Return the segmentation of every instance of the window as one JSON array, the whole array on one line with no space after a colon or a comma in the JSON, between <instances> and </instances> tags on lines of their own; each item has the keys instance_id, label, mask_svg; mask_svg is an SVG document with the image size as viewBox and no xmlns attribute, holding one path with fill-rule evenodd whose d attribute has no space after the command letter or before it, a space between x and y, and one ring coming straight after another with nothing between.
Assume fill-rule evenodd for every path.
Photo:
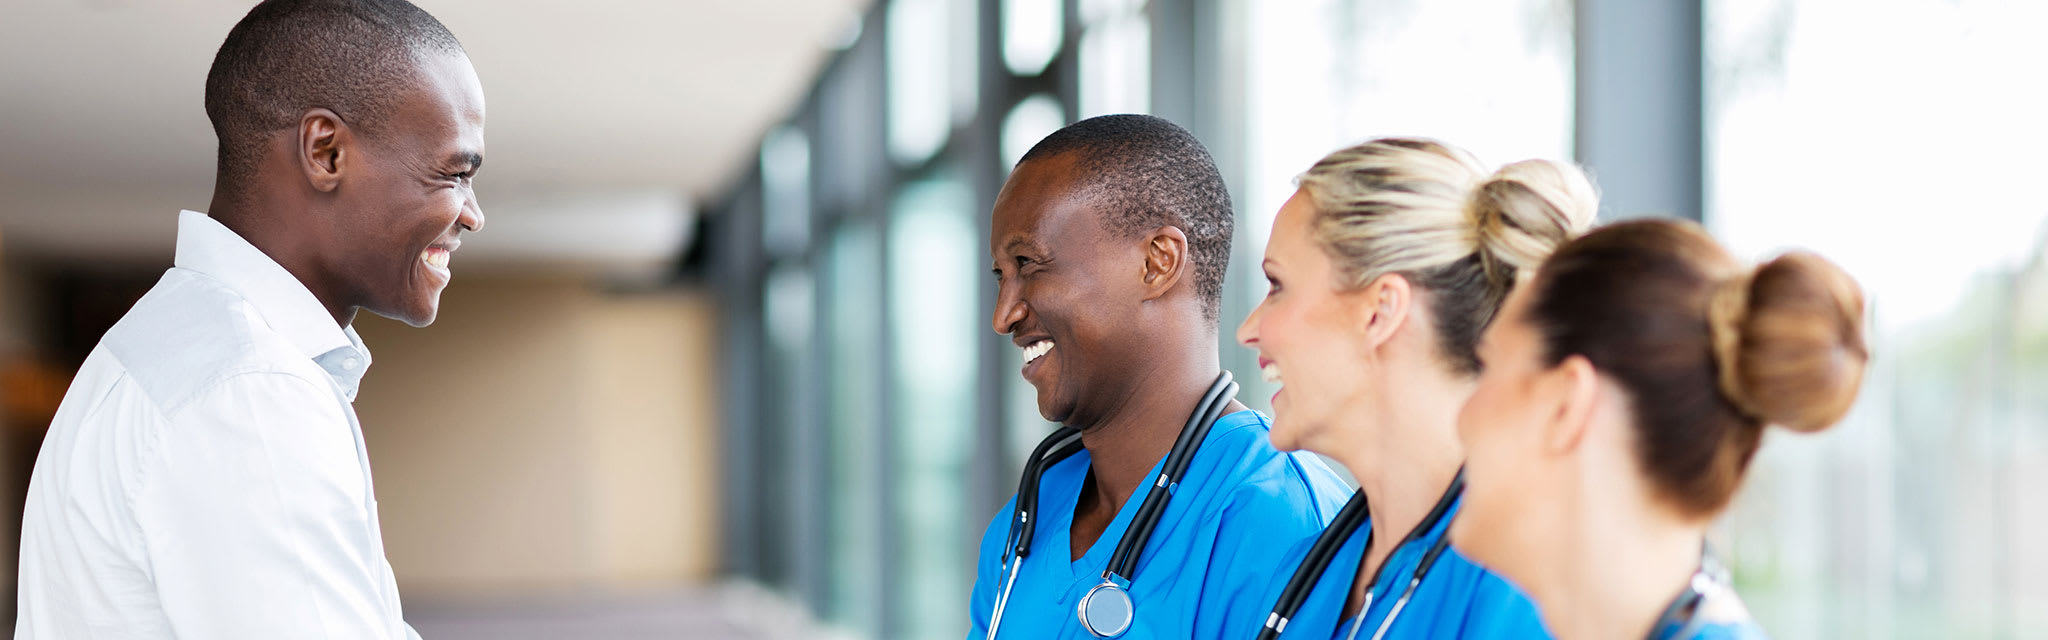
<instances>
[{"instance_id":1,"label":"window","mask_svg":"<svg viewBox=\"0 0 2048 640\"><path fill-rule=\"evenodd\" d=\"M2048 322L2048 211L2038 196L2048 140L2048 97L2034 80L2048 49L2038 30L2048 22L2048 4L1979 1L1852 3L1793 0L1715 0L1707 3L1709 225L1742 257L1765 258L1789 244L1820 251L1858 276L1871 305L1868 339L1875 357L1858 404L1845 423L1811 438L1772 433L1726 526L1739 587L1763 624L1779 637L2033 637L2048 633L2048 549L2039 542L2048 507L2037 491L2048 479Z\"/></svg>"},{"instance_id":2,"label":"window","mask_svg":"<svg viewBox=\"0 0 2048 640\"><path fill-rule=\"evenodd\" d=\"M978 537L970 537L970 524L985 516L966 512L968 463L979 430L975 418L978 329L986 325L975 301L986 270L981 248L987 244L974 223L974 194L962 178L946 172L936 178L907 184L896 194L890 214L886 257L890 290L887 327L893 347L895 409L892 470L898 512L899 618L908 621L902 638L955 640L966 633L963 595L970 591ZM963 626L953 628L930 621L952 621Z\"/></svg>"},{"instance_id":3,"label":"window","mask_svg":"<svg viewBox=\"0 0 2048 640\"><path fill-rule=\"evenodd\" d=\"M895 0L886 6L887 34L885 41L887 58L888 146L892 159L902 166L916 166L931 157L945 142L954 125L970 120L977 106L978 86L976 71L978 25L976 3L935 0Z\"/></svg>"},{"instance_id":4,"label":"window","mask_svg":"<svg viewBox=\"0 0 2048 640\"><path fill-rule=\"evenodd\" d=\"M1006 68L1015 76L1036 76L1044 71L1063 43L1064 19L1062 0L1002 0L1003 56Z\"/></svg>"},{"instance_id":5,"label":"window","mask_svg":"<svg viewBox=\"0 0 2048 640\"><path fill-rule=\"evenodd\" d=\"M884 588L881 569L884 527L879 505L883 496L883 449L886 445L880 406L886 386L881 375L882 350L875 337L881 336L880 273L882 266L878 235L870 222L852 219L835 233L828 248L825 298L828 306L829 364L828 457L829 529L826 533L830 566L827 616L836 623L879 638Z\"/></svg>"},{"instance_id":6,"label":"window","mask_svg":"<svg viewBox=\"0 0 2048 640\"><path fill-rule=\"evenodd\" d=\"M1085 29L1080 43L1079 78L1079 109L1081 118L1118 113L1150 113L1150 57L1151 49L1150 28L1141 2L1132 0L1090 0L1081 4L1080 13Z\"/></svg>"},{"instance_id":7,"label":"window","mask_svg":"<svg viewBox=\"0 0 2048 640\"><path fill-rule=\"evenodd\" d=\"M1045 137L1067 124L1063 108L1056 98L1046 94L1035 94L1021 101L1013 107L1003 120L1000 145L1003 158L1002 170L1007 173L1029 150Z\"/></svg>"}]
</instances>

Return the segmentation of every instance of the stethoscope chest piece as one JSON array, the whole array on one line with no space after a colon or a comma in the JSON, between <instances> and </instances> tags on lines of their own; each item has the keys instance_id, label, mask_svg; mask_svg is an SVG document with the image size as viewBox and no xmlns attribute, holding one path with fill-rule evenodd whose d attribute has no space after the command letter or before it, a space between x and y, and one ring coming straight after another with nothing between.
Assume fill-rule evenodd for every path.
<instances>
[{"instance_id":1,"label":"stethoscope chest piece","mask_svg":"<svg viewBox=\"0 0 2048 640\"><path fill-rule=\"evenodd\" d=\"M1097 638L1110 638L1119 636L1130 628L1134 617L1134 605L1128 594L1122 587L1111 581L1105 581L1089 590L1081 599L1078 606L1078 616L1084 628Z\"/></svg>"}]
</instances>

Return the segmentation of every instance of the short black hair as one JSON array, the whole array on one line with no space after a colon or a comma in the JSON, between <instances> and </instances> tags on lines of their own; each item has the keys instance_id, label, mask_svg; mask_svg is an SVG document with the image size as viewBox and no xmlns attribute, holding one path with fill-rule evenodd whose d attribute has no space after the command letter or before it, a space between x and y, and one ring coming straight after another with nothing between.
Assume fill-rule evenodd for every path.
<instances>
[{"instance_id":1,"label":"short black hair","mask_svg":"<svg viewBox=\"0 0 2048 640\"><path fill-rule=\"evenodd\" d=\"M1230 195L1211 155L1191 132L1165 119L1149 115L1121 114L1093 117L1069 125L1040 140L1017 164L1076 152L1076 165L1085 176L1077 187L1102 207L1104 229L1127 237L1169 225L1180 228L1188 238L1194 285L1207 321L1219 320L1223 284L1230 258L1235 215Z\"/></svg>"},{"instance_id":2,"label":"short black hair","mask_svg":"<svg viewBox=\"0 0 2048 640\"><path fill-rule=\"evenodd\" d=\"M206 82L205 108L218 139L218 172L223 182L236 183L252 177L261 159L265 135L293 127L306 109L327 108L364 136L375 135L414 79L420 61L432 53L464 53L459 42L440 21L406 0L266 0L256 6L232 28L213 60Z\"/></svg>"}]
</instances>

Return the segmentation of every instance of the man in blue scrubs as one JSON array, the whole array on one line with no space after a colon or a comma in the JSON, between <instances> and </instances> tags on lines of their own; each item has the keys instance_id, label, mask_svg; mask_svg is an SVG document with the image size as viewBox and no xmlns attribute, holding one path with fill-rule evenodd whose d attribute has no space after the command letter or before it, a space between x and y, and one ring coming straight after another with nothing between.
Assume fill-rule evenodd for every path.
<instances>
[{"instance_id":1,"label":"man in blue scrubs","mask_svg":"<svg viewBox=\"0 0 2048 640\"><path fill-rule=\"evenodd\" d=\"M1045 469L1039 486L1037 536L1017 571L996 637L1019 639L1091 638L1075 612L1081 598L1096 585L1184 424L1219 371L1218 318L1233 225L1230 198L1210 155L1188 131L1155 116L1118 115L1083 120L1049 135L1020 160L995 202L989 247L999 286L992 327L1023 350L1023 377L1035 388L1041 416L1079 429L1085 450ZM1313 455L1278 453L1267 440L1268 418L1232 401L1200 446L1139 557L1128 591L1136 611L1124 638L1229 638L1257 631L1228 616L1269 605L1264 590L1291 542L1321 531L1351 491ZM982 541L971 603L972 639L985 638L1004 582L1004 552L1015 499L992 519Z\"/></svg>"}]
</instances>

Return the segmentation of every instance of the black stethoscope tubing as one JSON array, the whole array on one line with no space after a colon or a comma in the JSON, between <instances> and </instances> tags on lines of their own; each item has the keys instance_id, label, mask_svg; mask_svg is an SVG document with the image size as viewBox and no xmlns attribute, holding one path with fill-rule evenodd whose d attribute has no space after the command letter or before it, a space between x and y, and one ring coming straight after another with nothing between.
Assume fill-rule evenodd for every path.
<instances>
[{"instance_id":1,"label":"black stethoscope tubing","mask_svg":"<svg viewBox=\"0 0 2048 640\"><path fill-rule=\"evenodd\" d=\"M1280 596L1257 637L1261 640L1274 640L1283 632L1286 625L1299 611L1348 538L1369 518L1370 510L1367 498L1362 489L1357 491L1313 544ZM1420 523L1406 535L1396 549L1418 539L1437 527L1449 514L1451 506L1462 492L1466 474L1461 466L1448 488ZM1402 608L1436 561L1448 547L1449 536L1447 531L1424 554L1411 576L1389 619L1381 623L1382 632ZM1386 568L1384 562L1374 573L1369 584L1376 584L1379 572ZM1369 613L1369 607L1361 607L1361 618ZM1366 544L1370 547L1370 532Z\"/></svg>"},{"instance_id":2,"label":"black stethoscope tubing","mask_svg":"<svg viewBox=\"0 0 2048 640\"><path fill-rule=\"evenodd\" d=\"M1127 629L1133 612L1123 591L1135 573L1138 557L1161 519L1167 502L1179 484L1215 421L1220 418L1239 389L1230 372L1222 371L1207 390L1179 434L1149 494L1139 506L1103 573L1104 583L1092 589L1077 610L1085 628L1098 637L1114 637ZM1026 462L1007 539L1004 586L996 604L986 639L996 638L1022 558L1028 557L1036 523L1038 487L1043 471L1083 449L1079 429L1063 425L1039 444ZM1089 601L1105 590L1125 600L1122 624L1099 625L1089 620Z\"/></svg>"}]
</instances>

